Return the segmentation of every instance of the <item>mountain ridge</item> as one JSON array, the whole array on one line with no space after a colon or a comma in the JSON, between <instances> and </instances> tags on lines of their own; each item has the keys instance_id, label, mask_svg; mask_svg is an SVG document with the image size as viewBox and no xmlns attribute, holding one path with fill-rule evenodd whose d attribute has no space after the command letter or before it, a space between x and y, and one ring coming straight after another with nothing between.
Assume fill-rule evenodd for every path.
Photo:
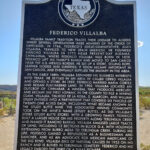
<instances>
[{"instance_id":1,"label":"mountain ridge","mask_svg":"<svg viewBox=\"0 0 150 150\"><path fill-rule=\"evenodd\" d=\"M0 91L10 91L15 92L17 89L17 85L0 85Z\"/></svg>"}]
</instances>

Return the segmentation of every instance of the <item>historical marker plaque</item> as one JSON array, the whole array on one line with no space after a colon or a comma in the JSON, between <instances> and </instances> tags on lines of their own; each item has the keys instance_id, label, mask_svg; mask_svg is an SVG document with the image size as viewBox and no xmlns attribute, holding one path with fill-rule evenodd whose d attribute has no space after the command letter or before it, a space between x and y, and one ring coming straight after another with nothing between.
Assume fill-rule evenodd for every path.
<instances>
[{"instance_id":1,"label":"historical marker plaque","mask_svg":"<svg viewBox=\"0 0 150 150\"><path fill-rule=\"evenodd\" d=\"M136 29L135 2L117 2L109 0L52 0L40 2L23 2L21 53L18 95L18 107L15 150L110 150L114 149L119 150L137 150L138 148L137 104L137 100L136 49Z\"/></svg>"}]
</instances>

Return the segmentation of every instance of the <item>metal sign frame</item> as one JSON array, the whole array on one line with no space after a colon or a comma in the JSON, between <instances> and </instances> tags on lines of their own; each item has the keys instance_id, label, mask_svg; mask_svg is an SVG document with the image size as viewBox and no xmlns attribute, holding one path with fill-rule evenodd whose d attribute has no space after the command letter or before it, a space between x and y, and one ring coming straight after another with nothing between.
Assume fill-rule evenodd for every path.
<instances>
[{"instance_id":1,"label":"metal sign frame","mask_svg":"<svg viewBox=\"0 0 150 150\"><path fill-rule=\"evenodd\" d=\"M14 150L17 150L17 146L18 128L19 119L20 101L20 96L21 82L21 78L22 62L23 44L23 40L24 24L25 6L27 4L41 4L46 3L52 1L50 0L38 0L34 1L30 0L22 0L21 20L21 24L20 41L20 45L19 60L18 73L17 90L17 96L16 113L15 129L14 144ZM136 92L135 90L136 96L136 132L137 138L136 136L137 142L137 150L140 150L140 144L139 127L139 91L138 74L138 55L137 38L137 12L136 1L121 1L111 0L107 0L105 1L109 2L113 4L120 5L133 5L134 10L133 14L134 18L134 41L135 59L135 86Z\"/></svg>"}]
</instances>

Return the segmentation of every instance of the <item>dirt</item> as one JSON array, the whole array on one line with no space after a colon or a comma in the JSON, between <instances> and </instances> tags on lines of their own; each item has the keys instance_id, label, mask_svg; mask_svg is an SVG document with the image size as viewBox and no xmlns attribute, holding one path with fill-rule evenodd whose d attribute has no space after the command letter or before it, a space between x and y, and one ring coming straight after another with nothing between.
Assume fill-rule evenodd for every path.
<instances>
[{"instance_id":1,"label":"dirt","mask_svg":"<svg viewBox=\"0 0 150 150\"><path fill-rule=\"evenodd\" d=\"M0 150L13 150L14 136L14 131L15 117L11 116L7 117L1 117L0 120ZM150 145L150 110L143 110L139 113L141 114L140 119L140 143L143 143L145 145Z\"/></svg>"},{"instance_id":2,"label":"dirt","mask_svg":"<svg viewBox=\"0 0 150 150\"><path fill-rule=\"evenodd\" d=\"M141 111L140 122L140 143L143 143L145 145L150 145L150 110L143 110Z\"/></svg>"},{"instance_id":3,"label":"dirt","mask_svg":"<svg viewBox=\"0 0 150 150\"><path fill-rule=\"evenodd\" d=\"M4 117L0 118L0 150L13 150L14 136L14 125L15 127L14 123L15 121L14 116L9 116L11 117Z\"/></svg>"}]
</instances>

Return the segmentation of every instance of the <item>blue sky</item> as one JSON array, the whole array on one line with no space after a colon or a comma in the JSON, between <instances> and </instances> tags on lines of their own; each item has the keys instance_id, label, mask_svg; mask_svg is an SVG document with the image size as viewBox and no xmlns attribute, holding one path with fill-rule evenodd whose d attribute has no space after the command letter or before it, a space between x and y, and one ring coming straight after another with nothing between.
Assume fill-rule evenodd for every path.
<instances>
[{"instance_id":1,"label":"blue sky","mask_svg":"<svg viewBox=\"0 0 150 150\"><path fill-rule=\"evenodd\" d=\"M20 35L21 13L21 0L1 0L0 3L0 84L17 84L18 65L19 59L19 53ZM150 31L150 21L149 17L150 11L150 0L136 0L137 2L137 14L138 36L138 40L143 42L144 43L142 47L139 47L138 51L139 77L139 85L144 86L150 86L150 35L149 37Z\"/></svg>"}]
</instances>

